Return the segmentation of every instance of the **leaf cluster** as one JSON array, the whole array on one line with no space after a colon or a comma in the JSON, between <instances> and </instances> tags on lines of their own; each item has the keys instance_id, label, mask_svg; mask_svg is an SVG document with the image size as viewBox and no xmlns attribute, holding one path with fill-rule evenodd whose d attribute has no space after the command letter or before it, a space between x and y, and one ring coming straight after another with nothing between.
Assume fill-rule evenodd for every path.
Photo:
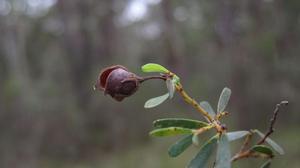
<instances>
[{"instance_id":1,"label":"leaf cluster","mask_svg":"<svg viewBox=\"0 0 300 168\"><path fill-rule=\"evenodd\" d=\"M283 149L276 143L267 136L257 129L248 131L244 130L228 132L226 127L221 124L220 119L229 113L225 110L230 99L231 94L231 90L225 87L222 91L219 98L216 113L208 101L202 101L198 103L191 99L184 92L182 95L188 103L194 106L197 106L204 115L207 121L200 121L191 119L177 118L169 118L159 119L153 122L154 129L150 133L151 136L161 137L182 135L177 142L171 145L168 151L169 157L176 157L183 153L190 145L200 146L198 152L187 165L188 168L198 168L207 167L211 156L216 149L216 154L214 164L213 164L215 168L230 168L233 161L243 158L252 157L257 157L266 159L266 162L260 167L265 168L270 167L271 159L275 156L274 151L275 151L281 155L284 154ZM180 81L178 76L159 64L150 63L142 66L142 72L149 72L160 73L166 77L166 87L168 92L160 96L148 100L143 107L147 108L152 108L158 106L169 98L171 99L176 91L182 92ZM216 126L220 126L223 128L215 129L218 131L203 144L199 144L200 135L204 132L212 130L212 128L219 128ZM236 154L232 156L232 152L230 149L230 143L236 140L244 138L244 143L240 150ZM249 147L249 142L254 134L259 136L267 144L255 144Z\"/></svg>"}]
</instances>

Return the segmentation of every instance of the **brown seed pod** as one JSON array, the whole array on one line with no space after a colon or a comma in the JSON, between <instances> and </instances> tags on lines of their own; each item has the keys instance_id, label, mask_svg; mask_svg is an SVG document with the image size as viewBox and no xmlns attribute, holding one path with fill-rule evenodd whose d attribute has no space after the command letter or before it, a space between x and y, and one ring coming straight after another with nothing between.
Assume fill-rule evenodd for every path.
<instances>
[{"instance_id":1,"label":"brown seed pod","mask_svg":"<svg viewBox=\"0 0 300 168\"><path fill-rule=\"evenodd\" d=\"M128 69L120 65L116 65L105 68L101 71L98 78L95 88L105 92L105 94L109 94L113 98L118 101L122 101L124 98L129 96L135 93L137 90L139 86L139 77L133 73L128 71Z\"/></svg>"}]
</instances>

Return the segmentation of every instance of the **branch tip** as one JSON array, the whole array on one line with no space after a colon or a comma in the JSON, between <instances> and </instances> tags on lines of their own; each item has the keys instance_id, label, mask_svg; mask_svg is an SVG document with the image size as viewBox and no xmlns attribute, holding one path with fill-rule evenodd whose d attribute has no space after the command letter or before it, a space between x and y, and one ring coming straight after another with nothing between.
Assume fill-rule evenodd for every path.
<instances>
[{"instance_id":1,"label":"branch tip","mask_svg":"<svg viewBox=\"0 0 300 168\"><path fill-rule=\"evenodd\" d=\"M270 120L270 124L269 129L263 138L257 143L258 145L263 144L268 137L274 132L274 126L277 119L278 114L281 106L283 105L287 106L288 105L288 101L284 100L285 101L282 101L278 104L277 104L275 109L274 110L273 115Z\"/></svg>"}]
</instances>

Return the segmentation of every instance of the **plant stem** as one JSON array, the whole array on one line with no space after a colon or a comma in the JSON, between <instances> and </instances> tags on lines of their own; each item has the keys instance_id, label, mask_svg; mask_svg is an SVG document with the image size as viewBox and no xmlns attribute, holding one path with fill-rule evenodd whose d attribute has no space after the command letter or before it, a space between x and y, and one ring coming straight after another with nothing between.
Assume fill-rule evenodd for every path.
<instances>
[{"instance_id":1,"label":"plant stem","mask_svg":"<svg viewBox=\"0 0 300 168\"><path fill-rule=\"evenodd\" d=\"M139 77L138 79L140 83L141 83L148 80L152 79L156 79L165 80L168 78L164 76L148 76L146 77Z\"/></svg>"},{"instance_id":2,"label":"plant stem","mask_svg":"<svg viewBox=\"0 0 300 168\"><path fill-rule=\"evenodd\" d=\"M242 152L234 156L231 160L231 162L233 162L243 158L246 158L251 156L251 152L252 151L248 150L244 152Z\"/></svg>"},{"instance_id":3,"label":"plant stem","mask_svg":"<svg viewBox=\"0 0 300 168\"><path fill-rule=\"evenodd\" d=\"M250 131L251 132L247 135L245 140L240 150L240 153L244 151L249 144L250 141L252 137L253 133Z\"/></svg>"},{"instance_id":4,"label":"plant stem","mask_svg":"<svg viewBox=\"0 0 300 168\"><path fill-rule=\"evenodd\" d=\"M215 126L211 125L208 125L208 126L200 128L200 129L193 131L193 133L197 135L201 134L206 131L209 130Z\"/></svg>"},{"instance_id":5,"label":"plant stem","mask_svg":"<svg viewBox=\"0 0 300 168\"><path fill-rule=\"evenodd\" d=\"M274 132L274 125L276 121L277 117L279 111L281 106L284 105L288 105L288 101L282 101L278 104L277 104L275 109L273 113L273 115L270 120L270 124L269 129L268 131L262 139L257 143L258 145L263 144L268 137Z\"/></svg>"},{"instance_id":6,"label":"plant stem","mask_svg":"<svg viewBox=\"0 0 300 168\"><path fill-rule=\"evenodd\" d=\"M176 87L176 91L180 92L179 93L187 103L191 105L206 118L209 122L214 124L216 129L217 129L218 132L223 132L224 130L220 124L220 123L215 120L210 116L208 112L203 109L197 102L197 101L192 98L187 94L183 88L183 86L179 83L174 87Z\"/></svg>"},{"instance_id":7,"label":"plant stem","mask_svg":"<svg viewBox=\"0 0 300 168\"><path fill-rule=\"evenodd\" d=\"M214 119L213 117L209 115L209 113L200 106L197 102L197 101L192 98L187 94L183 88L183 86L178 82L175 86L176 89L186 102L191 105L206 118L209 123L212 123L217 130L218 132L222 133L227 129L224 127L222 127L219 121ZM138 81L141 83L148 80L153 79L167 80L167 79L171 77L176 76L174 73L170 72L168 74L164 74L160 76L154 76L142 77L138 77Z\"/></svg>"},{"instance_id":8,"label":"plant stem","mask_svg":"<svg viewBox=\"0 0 300 168\"><path fill-rule=\"evenodd\" d=\"M233 156L235 157L232 157L231 162L233 162L243 158L252 157L265 157L262 155L255 155L250 149L246 150L245 151L246 146L248 146L250 140L253 134L253 131L250 130L250 132L247 136L245 140L243 145L238 153ZM276 121L277 117L279 111L281 106L284 105L288 105L288 101L282 101L278 104L277 104L273 113L273 115L270 120L270 125L268 130L264 137L259 141L258 140L257 145L259 145L263 144L268 137L274 132L274 125ZM268 156L271 157L273 156Z\"/></svg>"},{"instance_id":9,"label":"plant stem","mask_svg":"<svg viewBox=\"0 0 300 168\"><path fill-rule=\"evenodd\" d=\"M251 153L250 154L250 150L245 151L245 150L249 143L252 137L253 134L250 130L250 132L245 139L245 140L239 152L232 157L231 162L233 162L237 160L242 158L249 157Z\"/></svg>"},{"instance_id":10,"label":"plant stem","mask_svg":"<svg viewBox=\"0 0 300 168\"><path fill-rule=\"evenodd\" d=\"M191 104L195 109L196 107L196 110L206 117L207 120L212 123L213 122L213 118L209 115L207 111L206 111L192 98L185 92L181 84L180 83L176 85L176 89L188 104Z\"/></svg>"},{"instance_id":11,"label":"plant stem","mask_svg":"<svg viewBox=\"0 0 300 168\"><path fill-rule=\"evenodd\" d=\"M273 155L269 155L258 153L256 153L250 150L246 150L248 151L243 152L238 155L234 156L231 160L231 162L232 162L236 161L240 159L252 157L255 158L271 158L275 157Z\"/></svg>"}]
</instances>

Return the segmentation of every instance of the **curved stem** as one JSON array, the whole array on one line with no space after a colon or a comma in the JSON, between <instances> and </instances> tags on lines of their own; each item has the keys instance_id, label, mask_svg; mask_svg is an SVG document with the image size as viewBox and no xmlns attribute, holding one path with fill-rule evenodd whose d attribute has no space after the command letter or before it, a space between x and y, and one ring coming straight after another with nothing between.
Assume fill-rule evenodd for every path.
<instances>
[{"instance_id":1,"label":"curved stem","mask_svg":"<svg viewBox=\"0 0 300 168\"><path fill-rule=\"evenodd\" d=\"M203 109L197 102L197 101L190 97L185 91L180 83L176 84L176 89L183 98L187 103L192 105L195 109L203 115L204 115L204 116L209 122L214 124L218 132L223 132L224 130L221 125L208 114L208 112Z\"/></svg>"},{"instance_id":2,"label":"curved stem","mask_svg":"<svg viewBox=\"0 0 300 168\"><path fill-rule=\"evenodd\" d=\"M252 151L248 150L247 151L239 153L239 154L234 156L231 160L231 162L233 162L243 158L247 158L251 156L251 152Z\"/></svg>"},{"instance_id":3,"label":"curved stem","mask_svg":"<svg viewBox=\"0 0 300 168\"><path fill-rule=\"evenodd\" d=\"M252 137L253 133L252 134L251 130L245 139L243 144L239 152L232 157L231 162L237 161L239 159L245 158L250 156L250 150L246 150L245 152L245 150L249 143Z\"/></svg>"},{"instance_id":4,"label":"curved stem","mask_svg":"<svg viewBox=\"0 0 300 168\"><path fill-rule=\"evenodd\" d=\"M158 79L165 80L168 78L164 76L148 76L146 77L139 77L138 79L140 83L141 83L148 80L153 79Z\"/></svg>"},{"instance_id":5,"label":"curved stem","mask_svg":"<svg viewBox=\"0 0 300 168\"><path fill-rule=\"evenodd\" d=\"M248 135L245 140L243 145L239 152L232 157L231 162L237 161L237 160L249 157L266 157L262 155L254 155L254 154L250 149L246 150L245 149L247 145L248 145L251 138L254 132L250 130ZM274 125L276 121L277 117L279 111L281 106L284 105L288 105L288 101L282 101L278 104L277 104L272 116L270 122L269 130L268 131L262 139L255 144L259 145L263 144L268 137L274 132ZM266 156L271 158L274 156Z\"/></svg>"},{"instance_id":6,"label":"curved stem","mask_svg":"<svg viewBox=\"0 0 300 168\"><path fill-rule=\"evenodd\" d=\"M206 118L208 122L212 123L217 130L217 131L221 133L226 129L222 127L220 123L211 116L210 116L208 112L201 107L197 102L197 101L190 97L185 91L180 83L178 82L175 86L176 89L186 102L191 105ZM170 77L172 77L176 74L170 73L157 76L139 77L138 76L138 81L141 83L148 80L153 79L167 80Z\"/></svg>"},{"instance_id":7,"label":"curved stem","mask_svg":"<svg viewBox=\"0 0 300 168\"><path fill-rule=\"evenodd\" d=\"M274 132L274 127L277 117L279 111L282 105L288 105L288 101L282 101L278 104L277 104L275 109L273 113L273 115L270 120L270 124L269 129L268 131L262 139L257 143L258 145L263 144L268 137Z\"/></svg>"}]
</instances>

